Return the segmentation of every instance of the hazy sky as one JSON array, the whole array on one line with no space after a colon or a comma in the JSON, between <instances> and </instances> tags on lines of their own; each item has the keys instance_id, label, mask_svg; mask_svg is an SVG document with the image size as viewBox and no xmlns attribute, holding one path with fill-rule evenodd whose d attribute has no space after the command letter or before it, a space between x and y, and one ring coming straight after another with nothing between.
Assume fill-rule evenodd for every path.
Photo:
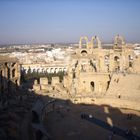
<instances>
[{"instance_id":1,"label":"hazy sky","mask_svg":"<svg viewBox=\"0 0 140 140\"><path fill-rule=\"evenodd\" d=\"M104 42L112 41L115 35L118 34L125 36L126 41L131 42L140 42L140 0L0 0L0 44L11 43L39 43L70 42L78 42L80 37L86 35L90 37L93 35L98 35L100 39Z\"/></svg>"}]
</instances>

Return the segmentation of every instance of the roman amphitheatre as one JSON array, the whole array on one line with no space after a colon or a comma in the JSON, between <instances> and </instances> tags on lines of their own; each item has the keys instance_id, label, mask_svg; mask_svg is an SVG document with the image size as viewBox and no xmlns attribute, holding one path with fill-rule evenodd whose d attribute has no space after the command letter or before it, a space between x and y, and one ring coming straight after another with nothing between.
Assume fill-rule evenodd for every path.
<instances>
[{"instance_id":1,"label":"roman amphitheatre","mask_svg":"<svg viewBox=\"0 0 140 140\"><path fill-rule=\"evenodd\" d=\"M4 139L9 139L46 140L50 139L55 140L90 140L94 139L113 140L134 139L136 140L140 139L140 62L140 56L135 53L133 47L129 47L122 36L118 35L114 39L114 43L112 48L108 49L102 47L102 43L98 36L94 36L90 39L85 36L80 38L78 48L73 49L73 53L70 54L67 63L61 62L61 65L56 62L56 57L54 63L44 64L37 64L37 62L30 64L21 63L19 59L10 57L6 55L0 57L0 89L1 101L0 107L1 111L0 122L1 127L0 132L0 137ZM43 70L46 70L47 74L40 77L33 77L25 82L20 81L27 74L26 69L30 70L30 74L34 72L37 65L43 67ZM58 73L61 71L61 79ZM32 67L34 67L34 71L32 71ZM7 121L4 124L3 120Z\"/></svg>"}]
</instances>

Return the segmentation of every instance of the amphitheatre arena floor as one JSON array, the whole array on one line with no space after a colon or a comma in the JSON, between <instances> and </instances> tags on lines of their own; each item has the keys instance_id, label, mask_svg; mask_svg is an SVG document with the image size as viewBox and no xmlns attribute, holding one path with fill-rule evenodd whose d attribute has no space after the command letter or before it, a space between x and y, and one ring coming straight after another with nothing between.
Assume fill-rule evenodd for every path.
<instances>
[{"instance_id":1,"label":"amphitheatre arena floor","mask_svg":"<svg viewBox=\"0 0 140 140\"><path fill-rule=\"evenodd\" d=\"M74 104L70 102L60 101L58 101L55 105L55 110L47 114L45 121L47 128L48 131L54 140L98 140L96 139L103 140L121 140L125 139L125 138L113 133L113 132L108 130L103 126L99 124L99 125L92 123L84 119L81 119L81 114L88 114L93 117L97 118L98 120L108 124L111 126L114 126L119 128L125 131L130 130L135 134L140 135L140 112L138 111L122 108L114 108L107 105L98 105L92 104L94 105L78 104ZM128 114L130 114L132 118L128 118Z\"/></svg>"}]
</instances>

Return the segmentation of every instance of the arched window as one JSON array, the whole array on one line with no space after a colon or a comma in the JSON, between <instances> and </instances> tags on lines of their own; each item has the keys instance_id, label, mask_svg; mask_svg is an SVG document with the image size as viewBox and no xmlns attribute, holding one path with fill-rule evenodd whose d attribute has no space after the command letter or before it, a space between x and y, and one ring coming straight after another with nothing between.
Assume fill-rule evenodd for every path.
<instances>
[{"instance_id":1,"label":"arched window","mask_svg":"<svg viewBox=\"0 0 140 140\"><path fill-rule=\"evenodd\" d=\"M121 70L120 69L120 58L117 56L115 56L114 59L114 65L115 71Z\"/></svg>"},{"instance_id":2,"label":"arched window","mask_svg":"<svg viewBox=\"0 0 140 140\"><path fill-rule=\"evenodd\" d=\"M87 51L86 50L82 50L81 53L82 56L87 56Z\"/></svg>"},{"instance_id":3,"label":"arched window","mask_svg":"<svg viewBox=\"0 0 140 140\"><path fill-rule=\"evenodd\" d=\"M114 59L114 61L119 62L120 58L117 56L115 56Z\"/></svg>"},{"instance_id":4,"label":"arched window","mask_svg":"<svg viewBox=\"0 0 140 140\"><path fill-rule=\"evenodd\" d=\"M104 56L104 61L105 65L109 65L109 56L107 55Z\"/></svg>"},{"instance_id":5,"label":"arched window","mask_svg":"<svg viewBox=\"0 0 140 140\"><path fill-rule=\"evenodd\" d=\"M85 35L85 37L81 37L79 43L79 48L87 48L88 39Z\"/></svg>"},{"instance_id":6,"label":"arched window","mask_svg":"<svg viewBox=\"0 0 140 140\"><path fill-rule=\"evenodd\" d=\"M99 38L97 37L99 36L93 36L91 40L92 46L92 48L101 48L101 42Z\"/></svg>"}]
</instances>

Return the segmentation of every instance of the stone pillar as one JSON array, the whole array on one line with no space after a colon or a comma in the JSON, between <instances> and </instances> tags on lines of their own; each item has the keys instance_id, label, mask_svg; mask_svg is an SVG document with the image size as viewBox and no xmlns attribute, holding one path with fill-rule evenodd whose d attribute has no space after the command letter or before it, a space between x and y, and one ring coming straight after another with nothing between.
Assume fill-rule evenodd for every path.
<instances>
[{"instance_id":1,"label":"stone pillar","mask_svg":"<svg viewBox=\"0 0 140 140\"><path fill-rule=\"evenodd\" d=\"M44 78L40 78L40 83L41 85L44 84L48 85L48 78L46 77Z\"/></svg>"}]
</instances>

